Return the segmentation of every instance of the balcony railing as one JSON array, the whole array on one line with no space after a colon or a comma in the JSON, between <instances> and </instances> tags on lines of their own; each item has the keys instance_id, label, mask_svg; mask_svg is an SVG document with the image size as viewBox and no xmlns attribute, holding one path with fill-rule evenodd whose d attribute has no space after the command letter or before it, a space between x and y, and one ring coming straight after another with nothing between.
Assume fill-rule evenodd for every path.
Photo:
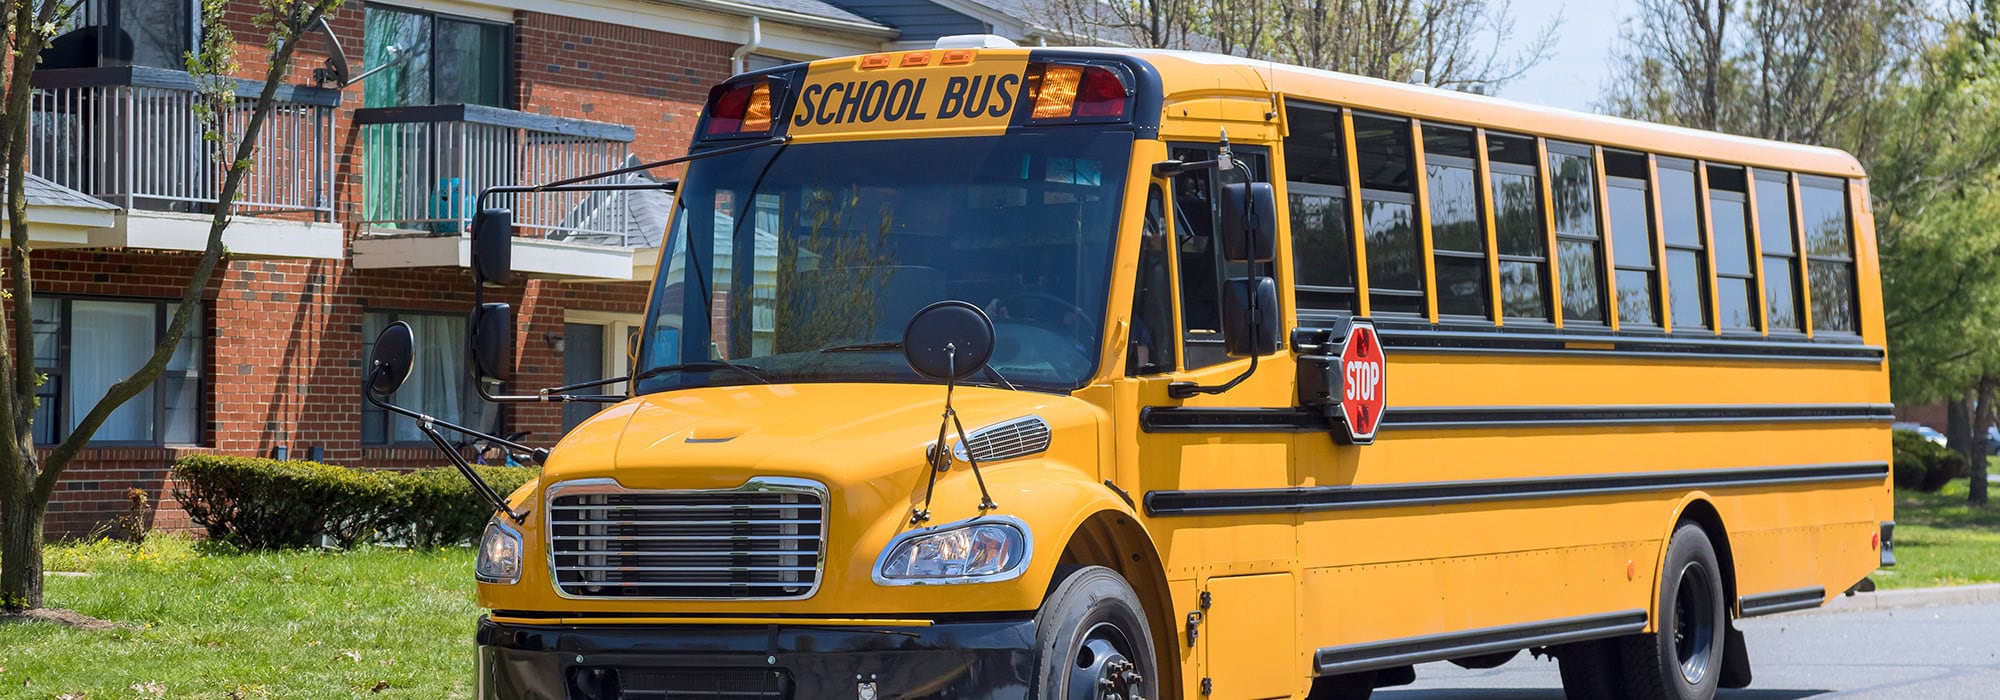
<instances>
[{"instance_id":1,"label":"balcony railing","mask_svg":"<svg viewBox=\"0 0 2000 700\"><path fill-rule=\"evenodd\" d=\"M363 224L446 236L461 233L472 215L479 192L490 186L542 183L626 166L635 130L628 126L544 116L479 105L441 105L437 106L363 109L355 112L365 146ZM658 192L546 192L495 196L486 205L513 208L519 235L550 240L620 247L656 246L664 229L665 196ZM608 179L613 182L634 182L640 175Z\"/></svg>"},{"instance_id":2,"label":"balcony railing","mask_svg":"<svg viewBox=\"0 0 2000 700\"><path fill-rule=\"evenodd\" d=\"M34 72L28 171L128 209L209 212L220 193L227 158L234 155L226 142L211 137L195 106L209 100L188 73L140 66L104 68L45 69ZM238 189L238 211L248 214L303 214L317 221L332 221L334 213L332 115L340 100L339 91L284 85L260 132L256 160ZM219 110L230 135L240 134L247 125L262 83L238 79L235 97Z\"/></svg>"}]
</instances>

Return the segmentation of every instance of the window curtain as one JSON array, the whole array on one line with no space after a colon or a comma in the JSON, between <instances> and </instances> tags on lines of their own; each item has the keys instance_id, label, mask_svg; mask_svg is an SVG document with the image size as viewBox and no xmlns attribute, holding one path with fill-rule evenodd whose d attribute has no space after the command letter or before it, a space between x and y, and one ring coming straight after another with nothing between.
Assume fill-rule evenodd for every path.
<instances>
[{"instance_id":1,"label":"window curtain","mask_svg":"<svg viewBox=\"0 0 2000 700\"><path fill-rule=\"evenodd\" d=\"M71 303L71 335L70 365L71 391L68 429L73 431L89 411L108 391L111 386L142 366L150 355L155 337L156 304L77 300ZM113 412L92 437L92 441L123 442L153 441L154 389L150 385Z\"/></svg>"}]
</instances>

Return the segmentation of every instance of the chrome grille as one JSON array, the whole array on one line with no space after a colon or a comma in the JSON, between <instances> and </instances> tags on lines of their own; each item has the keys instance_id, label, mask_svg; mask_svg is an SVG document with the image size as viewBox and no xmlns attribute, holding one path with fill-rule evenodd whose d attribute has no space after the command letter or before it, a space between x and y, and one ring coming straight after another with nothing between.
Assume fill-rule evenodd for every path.
<instances>
[{"instance_id":1,"label":"chrome grille","mask_svg":"<svg viewBox=\"0 0 2000 700\"><path fill-rule=\"evenodd\" d=\"M821 484L797 479L759 478L731 490L627 490L607 478L566 482L551 487L548 498L550 570L559 594L572 598L729 599L790 599L810 597L818 586L825 539L826 489Z\"/></svg>"},{"instance_id":2,"label":"chrome grille","mask_svg":"<svg viewBox=\"0 0 2000 700\"><path fill-rule=\"evenodd\" d=\"M1038 416L1028 416L984 427L969 433L965 442L970 444L971 454L983 463L1023 457L1046 451L1050 447L1051 433L1049 425ZM961 461L966 461L967 444L955 444L953 448L954 457Z\"/></svg>"}]
</instances>

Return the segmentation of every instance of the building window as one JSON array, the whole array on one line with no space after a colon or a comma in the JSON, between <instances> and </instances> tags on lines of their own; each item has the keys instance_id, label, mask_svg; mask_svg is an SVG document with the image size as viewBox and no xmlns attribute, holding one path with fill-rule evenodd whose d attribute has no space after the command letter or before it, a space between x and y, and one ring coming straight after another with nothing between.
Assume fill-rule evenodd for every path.
<instances>
[{"instance_id":1,"label":"building window","mask_svg":"<svg viewBox=\"0 0 2000 700\"><path fill-rule=\"evenodd\" d=\"M1405 119L1357 115L1353 120L1361 202L1360 230L1366 251L1370 314L1422 315L1426 313L1424 257L1417 227L1411 125Z\"/></svg>"},{"instance_id":2,"label":"building window","mask_svg":"<svg viewBox=\"0 0 2000 700\"><path fill-rule=\"evenodd\" d=\"M372 4L365 8L363 60L364 70L382 69L363 80L365 108L448 104L507 105L507 70L511 61L508 25Z\"/></svg>"},{"instance_id":3,"label":"building window","mask_svg":"<svg viewBox=\"0 0 2000 700\"><path fill-rule=\"evenodd\" d=\"M123 380L146 363L180 305L172 302L36 296L33 301L35 365L47 377L36 393L39 401L32 430L36 444L48 445L64 441L115 382ZM167 365L153 383L111 413L91 437L92 444L198 444L200 433L203 324L198 310Z\"/></svg>"},{"instance_id":4,"label":"building window","mask_svg":"<svg viewBox=\"0 0 2000 700\"><path fill-rule=\"evenodd\" d=\"M480 424L482 406L465 363L467 349L466 318L458 315L370 311L364 314L362 358L372 355L374 338L385 328L397 321L408 323L413 333L417 360L407 380L390 399L391 403L455 424L482 429L498 427ZM362 403L362 443L367 444L414 443L426 440L413 421L397 418L367 402Z\"/></svg>"},{"instance_id":5,"label":"building window","mask_svg":"<svg viewBox=\"0 0 2000 700\"><path fill-rule=\"evenodd\" d=\"M1607 321L1604 308L1599 224L1595 159L1589 146L1548 142L1548 152L1552 207L1556 227L1558 270L1562 291L1562 317L1566 323L1603 324Z\"/></svg>"},{"instance_id":6,"label":"building window","mask_svg":"<svg viewBox=\"0 0 2000 700\"><path fill-rule=\"evenodd\" d=\"M75 8L45 57L50 68L135 65L186 71L186 55L195 48L200 31L198 4L184 0L82 0Z\"/></svg>"},{"instance_id":7,"label":"building window","mask_svg":"<svg viewBox=\"0 0 2000 700\"><path fill-rule=\"evenodd\" d=\"M1763 261L1764 292L1769 329L1773 332L1801 330L1802 315L1799 308L1798 252L1793 224L1793 205L1788 173L1759 170L1756 174L1754 185L1756 217Z\"/></svg>"},{"instance_id":8,"label":"building window","mask_svg":"<svg viewBox=\"0 0 2000 700\"><path fill-rule=\"evenodd\" d=\"M636 315L612 314L573 311L567 314L560 348L564 370L563 385L569 385L623 376L629 373L630 359L636 350L642 319ZM592 402L572 402L563 404L563 426L565 434L608 405ZM623 396L626 392L626 384L619 383L579 390L578 394Z\"/></svg>"},{"instance_id":9,"label":"building window","mask_svg":"<svg viewBox=\"0 0 2000 700\"><path fill-rule=\"evenodd\" d=\"M1343 138L1340 115L1336 109L1306 105L1288 105L1289 134L1285 139L1285 159L1293 254L1296 306L1302 317L1327 318L1334 312L1358 312L1346 183L1346 161L1342 154Z\"/></svg>"},{"instance_id":10,"label":"building window","mask_svg":"<svg viewBox=\"0 0 2000 700\"><path fill-rule=\"evenodd\" d=\"M1621 328L1659 326L1658 273L1655 257L1655 241L1652 234L1652 210L1647 171L1647 157L1641 154L1606 150L1603 157L1606 172L1607 202L1614 256L1616 297Z\"/></svg>"},{"instance_id":11,"label":"building window","mask_svg":"<svg viewBox=\"0 0 2000 700\"><path fill-rule=\"evenodd\" d=\"M1664 228L1669 305L1674 328L1708 328L1708 276L1705 245L1699 215L1694 164L1687 160L1659 158L1657 162L1659 197Z\"/></svg>"},{"instance_id":12,"label":"building window","mask_svg":"<svg viewBox=\"0 0 2000 700\"><path fill-rule=\"evenodd\" d=\"M1490 134L1487 143L1502 296L1501 310L1508 319L1545 320L1549 318L1547 275L1548 257L1535 143L1532 138Z\"/></svg>"},{"instance_id":13,"label":"building window","mask_svg":"<svg viewBox=\"0 0 2000 700\"><path fill-rule=\"evenodd\" d=\"M1422 126L1425 155L1426 191L1434 253L1438 313L1442 316L1488 318L1491 286L1487 267L1486 234L1482 221L1477 172L1475 134L1467 128L1426 124Z\"/></svg>"},{"instance_id":14,"label":"building window","mask_svg":"<svg viewBox=\"0 0 2000 700\"><path fill-rule=\"evenodd\" d=\"M1858 329L1854 292L1855 278L1851 223L1843 182L1836 179L1801 175L1800 180L1800 201L1805 235L1813 329L1817 332L1840 333L1855 333Z\"/></svg>"},{"instance_id":15,"label":"building window","mask_svg":"<svg viewBox=\"0 0 2000 700\"><path fill-rule=\"evenodd\" d=\"M1754 278L1753 255L1755 248L1751 245L1745 171L1738 167L1709 165L1707 169L1717 291L1717 303L1723 330L1759 331L1759 314L1763 307L1760 290Z\"/></svg>"}]
</instances>

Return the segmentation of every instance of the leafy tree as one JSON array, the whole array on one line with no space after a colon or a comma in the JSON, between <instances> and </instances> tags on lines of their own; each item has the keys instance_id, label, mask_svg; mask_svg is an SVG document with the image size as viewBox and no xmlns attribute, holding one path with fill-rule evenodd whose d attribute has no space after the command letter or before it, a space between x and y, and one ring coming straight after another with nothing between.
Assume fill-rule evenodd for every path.
<instances>
[{"instance_id":1,"label":"leafy tree","mask_svg":"<svg viewBox=\"0 0 2000 700\"><path fill-rule=\"evenodd\" d=\"M43 518L59 477L113 411L152 384L166 365L190 323L202 292L226 254L222 242L243 178L254 162L257 138L283 84L303 34L340 5L342 0L262 0L254 25L266 33L264 48L269 52L262 88L239 132L230 112L240 111L233 56L237 43L225 18L226 0L202 0L202 44L186 60L203 93L198 108L223 177L204 252L179 301L179 307L146 363L107 391L60 443L39 460L31 428L40 378L33 365L34 252L26 216L25 178L33 76L43 50L77 7L77 0L6 0L0 9L10 61L0 111L0 156L4 156L9 244L7 259L9 312L0 321L0 419L0 531L0 609L15 611L43 605Z\"/></svg>"}]
</instances>

